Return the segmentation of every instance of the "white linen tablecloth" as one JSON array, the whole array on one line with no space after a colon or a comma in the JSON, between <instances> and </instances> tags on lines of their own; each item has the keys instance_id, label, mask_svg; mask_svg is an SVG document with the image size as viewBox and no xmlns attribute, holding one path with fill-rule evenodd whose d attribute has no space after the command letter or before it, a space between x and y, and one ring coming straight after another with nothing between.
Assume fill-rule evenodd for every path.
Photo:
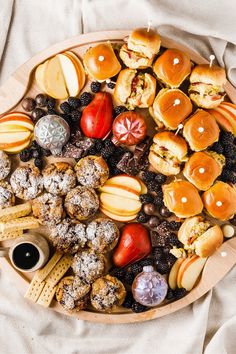
<instances>
[{"instance_id":1,"label":"white linen tablecloth","mask_svg":"<svg viewBox=\"0 0 236 354\"><path fill-rule=\"evenodd\" d=\"M169 316L144 323L117 325L113 324L107 325L84 322L58 314L30 303L21 296L7 275L0 271L0 354L103 354L139 354L144 353L155 354L236 354L236 266L214 289L193 304ZM235 18L236 4L234 0L219 1L215 0L78 0L0 0L0 85L21 64L39 51L59 41L84 32L111 29L127 29L147 24L148 19L152 20L153 24L161 34L172 38L191 47L207 58L214 52L219 63L226 67L229 80L236 85L236 23Z\"/></svg>"}]
</instances>

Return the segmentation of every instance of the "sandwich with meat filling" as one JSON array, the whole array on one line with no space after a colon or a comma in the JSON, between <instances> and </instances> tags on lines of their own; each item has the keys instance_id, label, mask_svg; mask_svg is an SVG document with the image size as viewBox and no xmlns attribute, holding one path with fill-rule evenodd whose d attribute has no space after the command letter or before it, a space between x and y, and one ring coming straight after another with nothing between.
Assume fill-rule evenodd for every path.
<instances>
[{"instance_id":1,"label":"sandwich with meat filling","mask_svg":"<svg viewBox=\"0 0 236 354\"><path fill-rule=\"evenodd\" d=\"M129 110L133 110L137 107L142 108L146 108L152 105L155 97L156 87L156 81L154 77L147 73L138 73L137 70L131 69L123 69L119 74L116 84L114 95L115 100L118 105L125 105Z\"/></svg>"},{"instance_id":2,"label":"sandwich with meat filling","mask_svg":"<svg viewBox=\"0 0 236 354\"><path fill-rule=\"evenodd\" d=\"M219 66L213 65L203 64L201 65L197 65L192 71L190 78L190 84L188 92L189 92L190 98L197 106L209 109L217 107L224 99L225 95L224 86L226 83L226 77L225 70Z\"/></svg>"}]
</instances>

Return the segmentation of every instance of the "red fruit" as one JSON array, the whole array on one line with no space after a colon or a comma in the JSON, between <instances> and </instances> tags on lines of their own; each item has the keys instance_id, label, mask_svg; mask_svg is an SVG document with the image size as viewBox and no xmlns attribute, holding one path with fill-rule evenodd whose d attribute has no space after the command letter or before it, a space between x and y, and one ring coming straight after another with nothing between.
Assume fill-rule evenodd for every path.
<instances>
[{"instance_id":1,"label":"red fruit","mask_svg":"<svg viewBox=\"0 0 236 354\"><path fill-rule=\"evenodd\" d=\"M112 125L113 117L112 118L113 109L112 98L110 94L105 92L98 92L95 96L91 103L83 110L82 116L80 124L82 131L86 137L95 138L103 138L107 136L111 129Z\"/></svg>"},{"instance_id":2,"label":"red fruit","mask_svg":"<svg viewBox=\"0 0 236 354\"><path fill-rule=\"evenodd\" d=\"M128 111L130 112L124 112L120 114L114 121L112 127L113 136L112 141L116 144L123 144L129 146L137 144L143 140L147 133L147 128L146 123L142 115L135 112Z\"/></svg>"},{"instance_id":3,"label":"red fruit","mask_svg":"<svg viewBox=\"0 0 236 354\"><path fill-rule=\"evenodd\" d=\"M118 267L123 267L129 264L137 261L145 257L150 254L152 248L148 230L141 224L137 223L130 223L125 225L122 232L118 245L113 255L113 260L114 264Z\"/></svg>"}]
</instances>

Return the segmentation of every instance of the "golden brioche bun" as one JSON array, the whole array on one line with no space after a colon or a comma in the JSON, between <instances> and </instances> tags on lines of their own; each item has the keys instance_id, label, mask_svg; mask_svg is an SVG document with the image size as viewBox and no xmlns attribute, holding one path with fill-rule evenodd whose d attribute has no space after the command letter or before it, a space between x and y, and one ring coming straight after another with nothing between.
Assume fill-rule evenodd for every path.
<instances>
[{"instance_id":1,"label":"golden brioche bun","mask_svg":"<svg viewBox=\"0 0 236 354\"><path fill-rule=\"evenodd\" d=\"M163 131L154 135L153 140L154 144L160 147L161 146L168 150L172 152L175 157L180 161L185 161L188 150L186 142L181 136L177 135L176 135L172 132L167 131Z\"/></svg>"},{"instance_id":2,"label":"golden brioche bun","mask_svg":"<svg viewBox=\"0 0 236 354\"><path fill-rule=\"evenodd\" d=\"M147 30L147 28L137 28L132 31L129 37L128 42L128 49L132 50L136 52L140 53L149 58L152 59L154 55L158 53L160 48L161 42L161 41L160 37L158 33L152 29Z\"/></svg>"},{"instance_id":3,"label":"golden brioche bun","mask_svg":"<svg viewBox=\"0 0 236 354\"><path fill-rule=\"evenodd\" d=\"M116 84L114 92L114 98L117 104L124 105L131 110L137 107L142 108L146 108L152 105L153 101L155 97L156 87L156 81L154 77L147 73L137 73L137 70L131 69L125 69L120 71ZM139 80L141 77L145 83L141 94L140 92L134 96L130 97L132 92L133 84L133 80Z\"/></svg>"},{"instance_id":4,"label":"golden brioche bun","mask_svg":"<svg viewBox=\"0 0 236 354\"><path fill-rule=\"evenodd\" d=\"M236 189L228 184L220 181L218 181L209 189L203 193L202 198L206 211L213 217L220 220L228 220L233 217L236 212Z\"/></svg>"},{"instance_id":5,"label":"golden brioche bun","mask_svg":"<svg viewBox=\"0 0 236 354\"><path fill-rule=\"evenodd\" d=\"M203 204L198 192L195 186L193 186L190 182L182 180L177 180L165 185L162 187L164 196L164 203L166 207L178 217L183 218L190 217L201 213L203 208Z\"/></svg>"},{"instance_id":6,"label":"golden brioche bun","mask_svg":"<svg viewBox=\"0 0 236 354\"><path fill-rule=\"evenodd\" d=\"M192 104L190 100L181 90L177 89L163 89L159 91L159 92L154 101L153 106L153 117L156 122L157 119L157 126L160 120L168 129L173 130L177 129L179 124L183 122L185 118L186 118L191 114L192 110Z\"/></svg>"},{"instance_id":7,"label":"golden brioche bun","mask_svg":"<svg viewBox=\"0 0 236 354\"><path fill-rule=\"evenodd\" d=\"M121 70L121 66L112 48L111 44L107 43L102 43L88 49L85 54L83 60L84 65L88 73L89 77L98 81L103 81L116 75Z\"/></svg>"},{"instance_id":8,"label":"golden brioche bun","mask_svg":"<svg viewBox=\"0 0 236 354\"><path fill-rule=\"evenodd\" d=\"M184 125L183 134L185 138L189 144L191 149L194 151L200 151L205 149L211 145L219 139L219 135L220 131L215 119L211 114L199 108L190 118Z\"/></svg>"},{"instance_id":9,"label":"golden brioche bun","mask_svg":"<svg viewBox=\"0 0 236 354\"><path fill-rule=\"evenodd\" d=\"M203 258L211 256L215 251L223 242L223 234L221 228L217 225L210 227L210 224L208 222L204 222L204 219L200 216L196 216L185 220L181 226L178 232L178 239L186 246L191 248L197 255ZM201 230L198 226L202 224L206 224L206 227ZM197 229L199 233L197 237L193 230Z\"/></svg>"},{"instance_id":10,"label":"golden brioche bun","mask_svg":"<svg viewBox=\"0 0 236 354\"><path fill-rule=\"evenodd\" d=\"M171 88L175 88L179 87L184 80L188 77L191 72L191 64L190 57L185 53L177 49L167 49L156 61L153 66L153 70L159 80L166 86ZM173 60L180 61L177 63Z\"/></svg>"},{"instance_id":11,"label":"golden brioche bun","mask_svg":"<svg viewBox=\"0 0 236 354\"><path fill-rule=\"evenodd\" d=\"M189 159L185 164L184 168L183 173L186 179L187 179L200 190L205 191L210 188L218 176L221 174L224 163L220 164L214 156L214 154L210 154L206 152L195 152ZM221 155L223 161L225 158ZM216 152L215 154L219 156Z\"/></svg>"},{"instance_id":12,"label":"golden brioche bun","mask_svg":"<svg viewBox=\"0 0 236 354\"><path fill-rule=\"evenodd\" d=\"M211 84L215 86L221 86L225 85L226 81L226 74L224 69L216 65L212 65L211 68L209 64L202 64L194 67L191 73L190 78L190 83L202 83Z\"/></svg>"},{"instance_id":13,"label":"golden brioche bun","mask_svg":"<svg viewBox=\"0 0 236 354\"><path fill-rule=\"evenodd\" d=\"M135 69L143 69L151 66L153 61L152 57L150 60L148 57L141 55L141 54L134 51L128 49L127 44L124 44L121 48L119 54L120 57L124 63L128 68Z\"/></svg>"}]
</instances>

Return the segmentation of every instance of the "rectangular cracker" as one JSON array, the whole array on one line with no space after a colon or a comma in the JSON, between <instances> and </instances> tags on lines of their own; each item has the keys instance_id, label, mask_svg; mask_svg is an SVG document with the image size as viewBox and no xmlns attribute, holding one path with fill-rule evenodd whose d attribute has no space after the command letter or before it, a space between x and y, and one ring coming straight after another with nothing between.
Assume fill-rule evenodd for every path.
<instances>
[{"instance_id":1,"label":"rectangular cracker","mask_svg":"<svg viewBox=\"0 0 236 354\"><path fill-rule=\"evenodd\" d=\"M23 234L23 230L18 230L20 231L16 231L9 233L0 233L0 241L3 241L17 238L22 236Z\"/></svg>"},{"instance_id":2,"label":"rectangular cracker","mask_svg":"<svg viewBox=\"0 0 236 354\"><path fill-rule=\"evenodd\" d=\"M52 301L56 291L56 286L52 286L51 284L47 283L46 283L37 301L37 304L39 304L45 307L49 307Z\"/></svg>"},{"instance_id":3,"label":"rectangular cracker","mask_svg":"<svg viewBox=\"0 0 236 354\"><path fill-rule=\"evenodd\" d=\"M17 219L10 220L5 222L0 222L0 232L3 233L10 233L15 231L31 229L38 228L40 225L37 219L33 217L29 216L28 217L24 217Z\"/></svg>"},{"instance_id":4,"label":"rectangular cracker","mask_svg":"<svg viewBox=\"0 0 236 354\"><path fill-rule=\"evenodd\" d=\"M19 218L30 214L32 207L31 209L31 204L28 202L20 205L10 207L0 210L0 221L6 221Z\"/></svg>"},{"instance_id":5,"label":"rectangular cracker","mask_svg":"<svg viewBox=\"0 0 236 354\"><path fill-rule=\"evenodd\" d=\"M45 285L45 282L39 282L37 279L33 278L24 296L26 298L34 302L38 302L37 301Z\"/></svg>"},{"instance_id":6,"label":"rectangular cracker","mask_svg":"<svg viewBox=\"0 0 236 354\"><path fill-rule=\"evenodd\" d=\"M41 269L36 272L35 277L38 281L44 281L45 279L53 269L61 258L62 256L62 254L58 252L55 252L54 254L45 266Z\"/></svg>"},{"instance_id":7,"label":"rectangular cracker","mask_svg":"<svg viewBox=\"0 0 236 354\"><path fill-rule=\"evenodd\" d=\"M55 266L46 278L45 281L53 287L55 286L67 271L70 267L72 263L72 259L73 259L72 255L67 254L63 256Z\"/></svg>"}]
</instances>

